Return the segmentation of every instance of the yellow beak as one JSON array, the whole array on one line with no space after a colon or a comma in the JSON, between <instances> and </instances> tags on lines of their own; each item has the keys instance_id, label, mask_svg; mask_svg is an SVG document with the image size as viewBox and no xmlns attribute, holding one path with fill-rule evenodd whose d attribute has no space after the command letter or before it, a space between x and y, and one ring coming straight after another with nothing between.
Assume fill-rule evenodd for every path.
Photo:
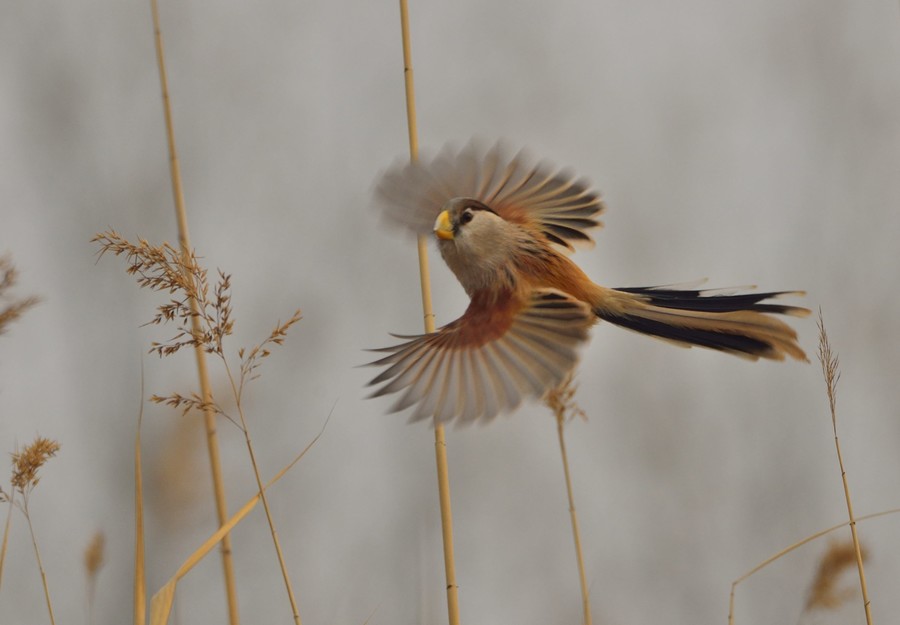
<instances>
[{"instance_id":1,"label":"yellow beak","mask_svg":"<svg viewBox=\"0 0 900 625\"><path fill-rule=\"evenodd\" d=\"M454 237L453 227L447 210L443 210L436 219L434 226L434 232L437 237L443 240L452 240Z\"/></svg>"}]
</instances>

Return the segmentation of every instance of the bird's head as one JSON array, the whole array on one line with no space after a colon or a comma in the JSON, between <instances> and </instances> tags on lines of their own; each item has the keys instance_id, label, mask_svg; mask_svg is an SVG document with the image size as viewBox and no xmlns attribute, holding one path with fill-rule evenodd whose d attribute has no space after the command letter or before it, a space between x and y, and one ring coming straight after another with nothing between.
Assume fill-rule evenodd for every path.
<instances>
[{"instance_id":1,"label":"bird's head","mask_svg":"<svg viewBox=\"0 0 900 625\"><path fill-rule=\"evenodd\" d=\"M498 285L497 279L509 273L510 264L515 254L521 247L519 243L524 233L520 227L505 220L487 205L475 199L462 197L452 199L445 203L434 224L434 230L443 257L469 294L481 288Z\"/></svg>"}]
</instances>

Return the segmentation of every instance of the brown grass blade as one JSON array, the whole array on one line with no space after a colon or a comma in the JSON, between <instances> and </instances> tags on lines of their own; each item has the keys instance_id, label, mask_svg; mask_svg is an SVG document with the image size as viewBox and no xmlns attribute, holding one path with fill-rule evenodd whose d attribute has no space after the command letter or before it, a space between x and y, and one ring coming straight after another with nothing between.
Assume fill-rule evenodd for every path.
<instances>
[{"instance_id":1,"label":"brown grass blade","mask_svg":"<svg viewBox=\"0 0 900 625\"><path fill-rule=\"evenodd\" d=\"M152 597L150 607L150 625L165 625L168 621L177 583L195 566L240 522L249 514L261 499L261 492L252 497L229 519L183 562L176 572L156 594ZM323 434L330 418L330 414L320 431L304 449L287 465L283 468L262 488L263 492L280 480L307 453Z\"/></svg>"}]
</instances>

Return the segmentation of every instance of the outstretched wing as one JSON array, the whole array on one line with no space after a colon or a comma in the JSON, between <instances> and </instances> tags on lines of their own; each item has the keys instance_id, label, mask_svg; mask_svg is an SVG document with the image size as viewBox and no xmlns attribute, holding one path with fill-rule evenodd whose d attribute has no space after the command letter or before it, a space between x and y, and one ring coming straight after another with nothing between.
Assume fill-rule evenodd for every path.
<instances>
[{"instance_id":1,"label":"outstretched wing","mask_svg":"<svg viewBox=\"0 0 900 625\"><path fill-rule=\"evenodd\" d=\"M404 391L391 410L395 412L415 405L410 421L416 421L432 417L439 422L489 420L501 412L516 408L524 397L540 397L548 390L558 385L577 362L577 347L586 340L588 328L596 319L587 305L559 291L541 288L523 299L510 292L489 301L486 295L476 293L463 316L431 334L412 337L398 345L377 350L390 354L370 364L389 367L370 382L370 386L383 384L371 397Z\"/></svg>"},{"instance_id":2,"label":"outstretched wing","mask_svg":"<svg viewBox=\"0 0 900 625\"><path fill-rule=\"evenodd\" d=\"M605 209L600 197L585 180L576 178L572 172L553 168L545 162L532 163L522 151L511 158L499 143L485 151L474 140L461 150L447 146L434 158L395 164L383 174L376 185L375 198L390 221L408 228L417 234L431 233L436 218L444 204L450 199L464 197L477 199L509 221L529 225L540 231L552 242L571 250L573 243L593 244L593 240L586 231L602 225L596 218Z\"/></svg>"}]
</instances>

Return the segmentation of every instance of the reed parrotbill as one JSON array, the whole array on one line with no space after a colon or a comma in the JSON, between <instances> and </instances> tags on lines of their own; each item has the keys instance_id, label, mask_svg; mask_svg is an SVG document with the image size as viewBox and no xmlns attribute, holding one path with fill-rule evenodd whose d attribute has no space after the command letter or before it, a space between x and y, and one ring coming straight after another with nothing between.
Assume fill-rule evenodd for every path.
<instances>
[{"instance_id":1,"label":"reed parrotbill","mask_svg":"<svg viewBox=\"0 0 900 625\"><path fill-rule=\"evenodd\" d=\"M578 348L587 340L589 327L600 320L685 346L702 346L748 358L807 360L794 330L773 314L804 316L809 310L766 301L800 291L739 293L671 287L606 288L595 283L566 255L579 243L594 243L586 231L601 225L597 218L604 209L600 196L583 180L543 163L534 164L521 153L510 157L500 145L484 150L474 143L461 150L447 148L432 159L395 165L381 176L374 195L389 221L418 234L434 233L442 256L471 299L465 314L431 334L401 337L405 342L379 350L388 354L371 364L387 368L370 383L380 385L373 397L403 391L392 410L414 407L411 420L433 418L441 422L487 420L518 405L524 397L539 397L562 381L577 362Z\"/></svg>"}]
</instances>

